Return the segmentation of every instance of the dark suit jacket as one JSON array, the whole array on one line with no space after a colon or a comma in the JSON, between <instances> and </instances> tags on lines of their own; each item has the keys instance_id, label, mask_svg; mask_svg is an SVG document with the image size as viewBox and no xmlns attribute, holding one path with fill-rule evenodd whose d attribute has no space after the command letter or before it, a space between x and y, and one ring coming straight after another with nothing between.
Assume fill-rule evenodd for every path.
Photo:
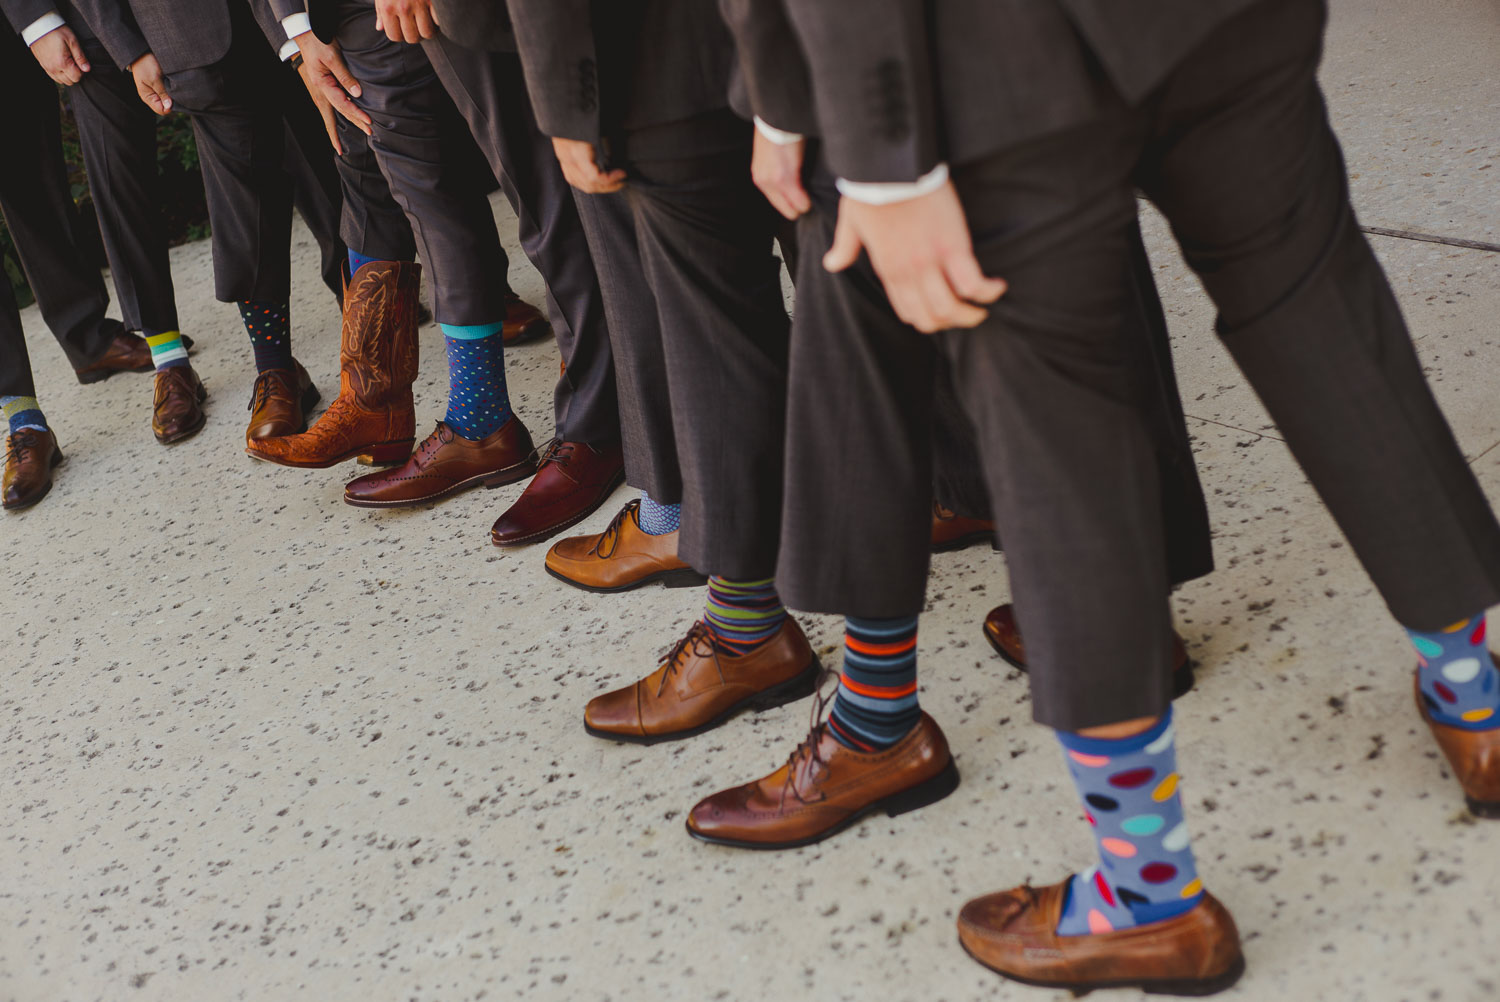
<instances>
[{"instance_id":1,"label":"dark suit jacket","mask_svg":"<svg viewBox=\"0 0 1500 1002\"><path fill-rule=\"evenodd\" d=\"M143 50L131 51L143 37L148 48L156 57L165 76L213 65L228 55L232 38L230 4L244 4L249 8L269 44L278 47L284 37L267 0L74 0L78 8L116 62L122 66L138 57Z\"/></svg>"},{"instance_id":2,"label":"dark suit jacket","mask_svg":"<svg viewBox=\"0 0 1500 1002\"><path fill-rule=\"evenodd\" d=\"M742 117L757 115L777 129L813 136L818 132L806 59L787 15L783 0L719 0L720 9L735 41L737 58L730 90L731 105Z\"/></svg>"},{"instance_id":3,"label":"dark suit jacket","mask_svg":"<svg viewBox=\"0 0 1500 1002\"><path fill-rule=\"evenodd\" d=\"M809 62L817 109L831 164L840 175L863 181L911 181L941 161L966 162L1037 136L1085 122L1116 94L1133 103L1143 99L1214 28L1257 0L784 0Z\"/></svg>"},{"instance_id":4,"label":"dark suit jacket","mask_svg":"<svg viewBox=\"0 0 1500 1002\"><path fill-rule=\"evenodd\" d=\"M79 38L86 39L91 36L102 41L101 32L71 0L0 0L0 7L18 33L49 12L56 10ZM123 58L113 49L109 49L111 56L121 68L149 50L128 10L121 5L116 5L102 14L109 19L103 28L118 40L122 52L127 53Z\"/></svg>"}]
</instances>

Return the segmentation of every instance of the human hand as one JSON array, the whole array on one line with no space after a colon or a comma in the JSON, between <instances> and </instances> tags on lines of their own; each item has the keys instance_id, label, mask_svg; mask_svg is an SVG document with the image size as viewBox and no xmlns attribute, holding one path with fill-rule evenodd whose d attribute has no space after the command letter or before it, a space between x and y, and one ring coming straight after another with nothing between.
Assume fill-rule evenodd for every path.
<instances>
[{"instance_id":1,"label":"human hand","mask_svg":"<svg viewBox=\"0 0 1500 1002\"><path fill-rule=\"evenodd\" d=\"M621 190L625 185L626 173L619 169L606 173L600 170L593 145L587 142L561 138L553 138L552 143L566 180L574 187L589 194L611 193Z\"/></svg>"},{"instance_id":2,"label":"human hand","mask_svg":"<svg viewBox=\"0 0 1500 1002\"><path fill-rule=\"evenodd\" d=\"M392 41L416 44L425 39L433 38L437 32L437 21L432 9L431 0L376 0L376 30L383 30Z\"/></svg>"},{"instance_id":3,"label":"human hand","mask_svg":"<svg viewBox=\"0 0 1500 1002\"><path fill-rule=\"evenodd\" d=\"M336 111L368 136L372 130L372 119L352 100L362 94L361 86L350 72L336 43L322 43L311 30L295 36L302 58L302 64L297 70L318 108L336 153L343 154L332 113Z\"/></svg>"},{"instance_id":4,"label":"human hand","mask_svg":"<svg viewBox=\"0 0 1500 1002\"><path fill-rule=\"evenodd\" d=\"M805 140L781 145L769 139L758 130L754 134L751 170L752 180L776 210L789 220L794 220L811 210L811 202L803 185L801 176L806 144Z\"/></svg>"},{"instance_id":5,"label":"human hand","mask_svg":"<svg viewBox=\"0 0 1500 1002\"><path fill-rule=\"evenodd\" d=\"M32 53L46 73L57 83L68 86L78 83L91 68L75 33L65 25L54 29L32 43L30 47Z\"/></svg>"},{"instance_id":6,"label":"human hand","mask_svg":"<svg viewBox=\"0 0 1500 1002\"><path fill-rule=\"evenodd\" d=\"M171 110L173 103L166 89L162 72L154 54L147 52L132 63L129 68L135 82L138 93L142 101L158 115L164 116Z\"/></svg>"}]
</instances>

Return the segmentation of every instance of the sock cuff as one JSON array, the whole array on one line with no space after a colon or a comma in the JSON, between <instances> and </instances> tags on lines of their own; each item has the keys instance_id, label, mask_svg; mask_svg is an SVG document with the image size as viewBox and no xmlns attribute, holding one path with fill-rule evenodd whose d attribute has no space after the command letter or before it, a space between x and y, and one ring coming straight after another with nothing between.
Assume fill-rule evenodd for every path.
<instances>
[{"instance_id":1,"label":"sock cuff","mask_svg":"<svg viewBox=\"0 0 1500 1002\"><path fill-rule=\"evenodd\" d=\"M40 406L35 396L8 396L0 398L0 409L7 419L17 416L27 411L36 411L40 414Z\"/></svg>"},{"instance_id":2,"label":"sock cuff","mask_svg":"<svg viewBox=\"0 0 1500 1002\"><path fill-rule=\"evenodd\" d=\"M1079 752L1084 754L1114 756L1144 750L1158 741L1172 729L1172 711L1170 707L1153 727L1139 734L1120 739L1090 738L1074 732L1056 731L1057 738L1066 750Z\"/></svg>"},{"instance_id":3,"label":"sock cuff","mask_svg":"<svg viewBox=\"0 0 1500 1002\"><path fill-rule=\"evenodd\" d=\"M439 324L444 336L455 340L466 341L479 340L490 337L502 330L505 322L501 320L493 323L473 325L456 325L443 323Z\"/></svg>"},{"instance_id":4,"label":"sock cuff","mask_svg":"<svg viewBox=\"0 0 1500 1002\"><path fill-rule=\"evenodd\" d=\"M179 330L172 330L151 334L146 334L145 339L148 345L153 349L165 346L175 341L181 341L181 334Z\"/></svg>"}]
</instances>

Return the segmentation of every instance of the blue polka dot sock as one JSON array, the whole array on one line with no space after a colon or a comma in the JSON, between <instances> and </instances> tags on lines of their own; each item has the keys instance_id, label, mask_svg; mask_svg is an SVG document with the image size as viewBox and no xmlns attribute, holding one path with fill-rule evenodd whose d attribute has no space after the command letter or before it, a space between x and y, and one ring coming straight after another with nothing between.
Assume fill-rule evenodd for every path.
<instances>
[{"instance_id":1,"label":"blue polka dot sock","mask_svg":"<svg viewBox=\"0 0 1500 1002\"><path fill-rule=\"evenodd\" d=\"M285 303L274 303L258 301L242 301L237 304L248 335L251 341L258 372L293 369L294 365L291 348L289 305Z\"/></svg>"},{"instance_id":2,"label":"blue polka dot sock","mask_svg":"<svg viewBox=\"0 0 1500 1002\"><path fill-rule=\"evenodd\" d=\"M34 396L0 396L0 408L8 422L10 434L14 434L25 428L32 428L44 431L48 429L45 418L37 400Z\"/></svg>"},{"instance_id":3,"label":"blue polka dot sock","mask_svg":"<svg viewBox=\"0 0 1500 1002\"><path fill-rule=\"evenodd\" d=\"M450 374L449 397L445 423L463 438L473 441L484 439L508 422L513 414L508 395L503 354L502 320L489 324L463 326L440 323L445 338Z\"/></svg>"},{"instance_id":4,"label":"blue polka dot sock","mask_svg":"<svg viewBox=\"0 0 1500 1002\"><path fill-rule=\"evenodd\" d=\"M651 499L646 493L642 491L639 509L639 524L642 531L650 535L665 535L678 531L680 524L681 504L661 504Z\"/></svg>"},{"instance_id":5,"label":"blue polka dot sock","mask_svg":"<svg viewBox=\"0 0 1500 1002\"><path fill-rule=\"evenodd\" d=\"M1100 865L1073 877L1057 932L1066 936L1097 934L1167 919L1191 910L1202 898L1203 886L1197 874L1178 789L1172 717L1170 710L1156 725L1140 735L1122 739L1099 739L1058 731L1072 777L1086 805L1086 817L1094 829Z\"/></svg>"},{"instance_id":6,"label":"blue polka dot sock","mask_svg":"<svg viewBox=\"0 0 1500 1002\"><path fill-rule=\"evenodd\" d=\"M831 735L842 744L857 751L871 752L894 746L915 727L921 716L917 692L917 616L892 619L872 619L846 618L846 638L842 673L828 720Z\"/></svg>"},{"instance_id":7,"label":"blue polka dot sock","mask_svg":"<svg viewBox=\"0 0 1500 1002\"><path fill-rule=\"evenodd\" d=\"M771 641L781 628L788 615L770 579L745 582L710 576L704 621L719 640L736 655L743 656Z\"/></svg>"},{"instance_id":8,"label":"blue polka dot sock","mask_svg":"<svg viewBox=\"0 0 1500 1002\"><path fill-rule=\"evenodd\" d=\"M1486 730L1500 727L1500 680L1491 654L1486 645L1486 618L1481 612L1437 632L1407 631L1419 658L1418 679L1423 699L1431 716L1438 722L1453 727L1471 730Z\"/></svg>"}]
</instances>

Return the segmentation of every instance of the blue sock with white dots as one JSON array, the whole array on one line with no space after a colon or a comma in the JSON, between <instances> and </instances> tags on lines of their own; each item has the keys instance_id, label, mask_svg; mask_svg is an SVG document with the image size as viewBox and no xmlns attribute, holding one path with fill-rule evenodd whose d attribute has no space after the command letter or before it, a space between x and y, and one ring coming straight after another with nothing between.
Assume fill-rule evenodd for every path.
<instances>
[{"instance_id":1,"label":"blue sock with white dots","mask_svg":"<svg viewBox=\"0 0 1500 1002\"><path fill-rule=\"evenodd\" d=\"M513 413L508 395L503 352L503 321L479 325L461 325L439 324L445 337L450 376L448 409L444 421L460 437L473 441L488 437L511 419Z\"/></svg>"}]
</instances>

